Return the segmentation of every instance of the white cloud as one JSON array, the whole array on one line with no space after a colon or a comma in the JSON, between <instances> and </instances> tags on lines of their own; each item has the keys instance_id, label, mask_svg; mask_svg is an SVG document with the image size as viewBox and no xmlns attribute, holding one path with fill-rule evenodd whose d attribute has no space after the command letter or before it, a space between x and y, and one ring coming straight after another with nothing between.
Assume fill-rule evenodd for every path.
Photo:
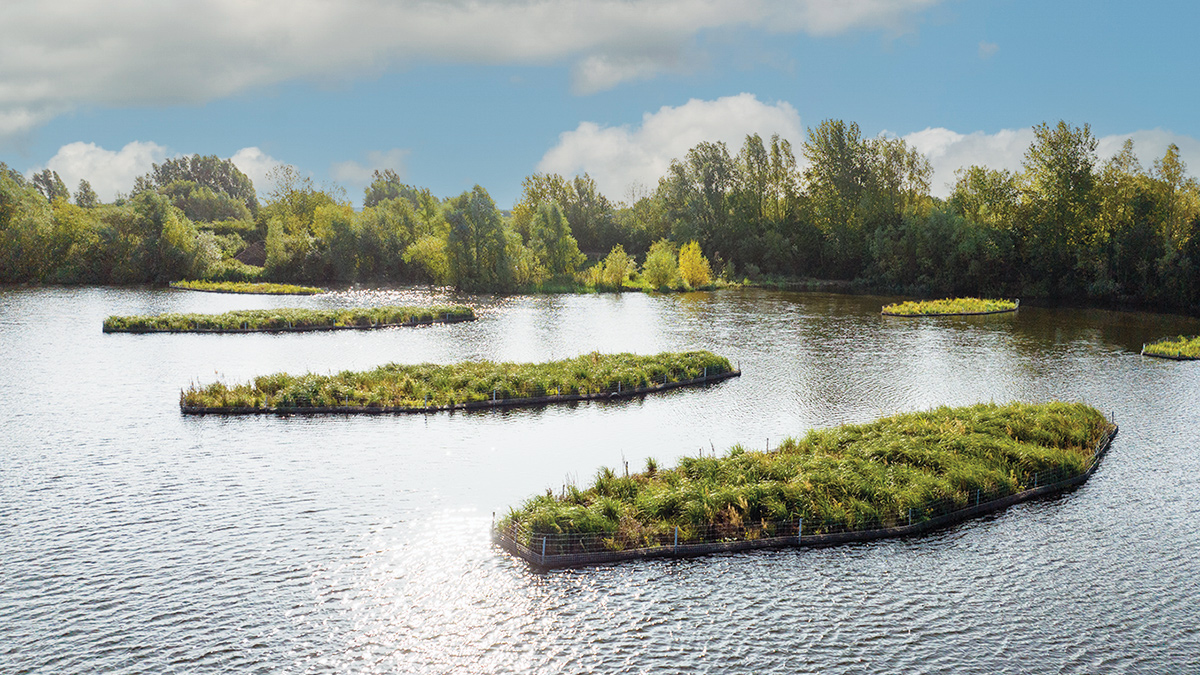
<instances>
[{"instance_id":1,"label":"white cloud","mask_svg":"<svg viewBox=\"0 0 1200 675\"><path fill-rule=\"evenodd\" d=\"M747 135L757 133L767 140L774 133L790 141L798 154L803 135L799 113L786 101L771 105L760 102L753 94L744 93L711 101L693 99L678 107L665 106L655 113L645 113L640 127L604 127L591 122L583 122L574 130L560 134L558 143L545 154L538 165L538 170L570 176L586 172L595 179L601 191L612 199L623 199L632 186L654 186L666 172L672 159L683 158L689 149L703 141L724 141L732 154L738 151Z\"/></svg>"},{"instance_id":2,"label":"white cloud","mask_svg":"<svg viewBox=\"0 0 1200 675\"><path fill-rule=\"evenodd\" d=\"M260 199L274 186L268 178L270 171L276 167L285 163L267 154L257 147L252 146L239 150L229 159L236 167L250 178Z\"/></svg>"},{"instance_id":3,"label":"white cloud","mask_svg":"<svg viewBox=\"0 0 1200 675\"><path fill-rule=\"evenodd\" d=\"M827 35L863 27L894 32L910 23L909 16L941 0L525 0L337 0L214 0L180 4L150 0L58 0L8 0L0 5L0 134L16 136L80 104L126 105L197 103L293 79L342 80L418 62L505 64L574 63L574 89L585 94L680 67L699 34L722 29Z\"/></svg>"},{"instance_id":4,"label":"white cloud","mask_svg":"<svg viewBox=\"0 0 1200 675\"><path fill-rule=\"evenodd\" d=\"M1134 152L1144 169L1148 170L1153 167L1154 160L1160 159L1164 156L1169 145L1173 143L1179 147L1181 157L1187 165L1189 175L1197 176L1200 171L1200 140L1161 129L1135 131L1129 134L1104 136L1098 139L1097 153L1102 162L1120 152L1126 139L1132 139L1134 143Z\"/></svg>"},{"instance_id":5,"label":"white cloud","mask_svg":"<svg viewBox=\"0 0 1200 675\"><path fill-rule=\"evenodd\" d=\"M403 179L406 175L405 159L411 151L397 148L386 151L371 151L366 154L366 162L360 162L352 160L335 163L331 165L330 174L333 179L356 191L365 187L371 182L374 171L389 169L394 171Z\"/></svg>"},{"instance_id":6,"label":"white cloud","mask_svg":"<svg viewBox=\"0 0 1200 675\"><path fill-rule=\"evenodd\" d=\"M44 166L31 170L30 175L46 167L58 173L70 191L74 193L81 179L87 180L102 201L112 201L118 192L129 193L136 178L151 171L153 163L162 161L168 156L166 148L155 143L135 141L126 145L119 151L107 150L93 143L75 142L62 146Z\"/></svg>"},{"instance_id":7,"label":"white cloud","mask_svg":"<svg viewBox=\"0 0 1200 675\"><path fill-rule=\"evenodd\" d=\"M927 156L934 170L930 193L943 198L950 194L955 180L954 173L957 169L977 165L999 170L1020 171L1026 152L1034 140L1033 128L1004 130L991 134L977 131L969 134L963 134L943 128L929 128L902 137L908 144ZM1145 169L1150 169L1154 160L1162 157L1171 143L1175 143L1193 175L1200 166L1200 141L1194 138L1158 129L1097 137L1098 166L1119 152L1127 138L1134 139L1134 151Z\"/></svg>"},{"instance_id":8,"label":"white cloud","mask_svg":"<svg viewBox=\"0 0 1200 675\"><path fill-rule=\"evenodd\" d=\"M984 41L981 41L978 46L979 58L986 60L992 57L998 52L999 48L998 44Z\"/></svg>"},{"instance_id":9,"label":"white cloud","mask_svg":"<svg viewBox=\"0 0 1200 675\"><path fill-rule=\"evenodd\" d=\"M931 184L931 194L941 197L948 196L955 180L954 173L957 169L974 165L980 165L997 170L1019 171L1023 157L1034 138L1032 128L1005 130L992 134L981 132L962 134L943 128L929 128L902 137L905 142L927 156L934 170L934 175Z\"/></svg>"}]
</instances>

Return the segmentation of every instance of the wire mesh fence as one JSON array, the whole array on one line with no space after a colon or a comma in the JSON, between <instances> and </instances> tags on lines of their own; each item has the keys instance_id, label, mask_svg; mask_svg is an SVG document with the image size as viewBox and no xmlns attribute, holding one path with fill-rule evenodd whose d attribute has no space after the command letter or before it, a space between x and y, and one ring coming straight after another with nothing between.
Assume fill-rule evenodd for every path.
<instances>
[{"instance_id":1,"label":"wire mesh fence","mask_svg":"<svg viewBox=\"0 0 1200 675\"><path fill-rule=\"evenodd\" d=\"M786 520L667 525L611 532L568 533L537 532L522 524L493 532L493 540L507 551L536 567L547 568L580 566L641 557L681 555L689 556L721 551L859 541L918 533L1039 496L1061 491L1086 480L1096 469L1117 431L1115 424L1081 468L1060 466L1018 475L1015 488L974 489L952 498L932 499L918 506L893 511L883 515L858 519L851 517L836 520L807 517L802 513Z\"/></svg>"}]
</instances>

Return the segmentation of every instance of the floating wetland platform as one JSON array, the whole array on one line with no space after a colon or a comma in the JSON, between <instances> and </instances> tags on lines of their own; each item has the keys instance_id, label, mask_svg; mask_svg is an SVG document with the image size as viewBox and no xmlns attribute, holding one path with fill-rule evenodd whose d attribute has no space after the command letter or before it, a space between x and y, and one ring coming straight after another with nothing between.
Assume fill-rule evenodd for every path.
<instances>
[{"instance_id":1,"label":"floating wetland platform","mask_svg":"<svg viewBox=\"0 0 1200 675\"><path fill-rule=\"evenodd\" d=\"M219 333L302 332L339 330L365 330L472 321L477 318L472 308L461 306L437 306L431 307L384 306L371 308L319 309L284 308L259 310L237 310L219 314L170 314L139 316L110 316L104 321L103 329L104 333Z\"/></svg>"},{"instance_id":2,"label":"floating wetland platform","mask_svg":"<svg viewBox=\"0 0 1200 675\"><path fill-rule=\"evenodd\" d=\"M372 371L323 376L309 374L297 377L281 374L256 378L253 383L231 387L218 383L181 392L180 412L193 415L310 414L396 414L538 406L557 403L628 398L686 387L713 384L742 374L728 360L706 351L639 356L628 354L602 355L594 353L562 361L539 364L472 362L442 366L433 364L406 365L390 364Z\"/></svg>"},{"instance_id":3,"label":"floating wetland platform","mask_svg":"<svg viewBox=\"0 0 1200 675\"><path fill-rule=\"evenodd\" d=\"M941 316L975 316L1016 312L1019 308L1019 299L1014 301L971 298L948 299L928 301L911 301L884 306L881 311L882 315L887 316L909 318Z\"/></svg>"},{"instance_id":4,"label":"floating wetland platform","mask_svg":"<svg viewBox=\"0 0 1200 675\"><path fill-rule=\"evenodd\" d=\"M544 520L539 531L509 516L491 530L493 543L538 571L589 566L652 558L684 558L724 552L824 546L922 534L1027 501L1067 491L1085 482L1096 470L1118 432L1118 427L1097 412L1105 427L1083 463L1073 466L1060 465L1010 477L1017 487L1015 491L999 486L987 489L981 487L966 491L965 497L934 499L883 517L852 524L796 515L786 520L713 523L707 526L677 525L637 534L641 545L627 548L628 540L613 532L549 532Z\"/></svg>"}]
</instances>

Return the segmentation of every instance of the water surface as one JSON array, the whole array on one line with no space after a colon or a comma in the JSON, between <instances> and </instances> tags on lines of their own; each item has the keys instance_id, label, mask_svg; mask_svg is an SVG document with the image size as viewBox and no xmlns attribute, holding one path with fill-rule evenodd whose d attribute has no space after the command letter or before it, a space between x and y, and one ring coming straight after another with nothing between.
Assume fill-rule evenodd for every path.
<instances>
[{"instance_id":1,"label":"water surface","mask_svg":"<svg viewBox=\"0 0 1200 675\"><path fill-rule=\"evenodd\" d=\"M456 296L420 291L350 292L310 298L221 295L161 289L9 289L0 298L0 673L779 672L1149 673L1185 671L1200 661L1200 555L1200 363L1142 358L1139 346L1164 335L1200 332L1200 321L1162 315L1029 307L993 317L898 319L877 313L890 298L746 290L680 295ZM1122 431L1097 473L1081 489L921 537L835 547L640 562L538 575L489 545L491 519L536 492L589 482L601 465L640 471L649 456L669 465L685 454L767 445L814 428L936 406L1053 399L1083 400L1114 416ZM709 387L615 402L433 415L227 418L180 416L178 391L192 382L238 382L272 372L334 372L386 364L478 359L539 361L598 350L646 352L707 348L739 362L744 376ZM477 322L416 328L275 335L104 335L100 323L108 314L462 300L478 309Z\"/></svg>"}]
</instances>

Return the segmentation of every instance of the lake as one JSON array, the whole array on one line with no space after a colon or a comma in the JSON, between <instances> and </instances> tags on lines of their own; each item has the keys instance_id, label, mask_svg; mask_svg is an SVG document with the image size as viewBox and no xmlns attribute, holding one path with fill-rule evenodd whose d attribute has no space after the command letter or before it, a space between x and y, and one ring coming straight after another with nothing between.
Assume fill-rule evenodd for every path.
<instances>
[{"instance_id":1,"label":"lake","mask_svg":"<svg viewBox=\"0 0 1200 675\"><path fill-rule=\"evenodd\" d=\"M0 673L391 673L395 672L1148 673L1187 671L1200 661L1200 365L1140 357L1141 344L1167 335L1200 333L1200 320L1166 315L1023 306L1015 315L908 319L880 317L880 306L897 298L745 289L677 295L464 296L420 289L350 291L315 297L239 296L144 288L0 288ZM1052 399L1085 401L1112 416L1122 429L1096 474L1079 489L919 537L840 546L639 562L537 575L489 543L491 520L535 493L589 484L600 466L639 471L649 456L668 466L684 455L725 451L735 443L762 449L811 429L943 405ZM179 391L193 382L241 382L263 374L362 370L389 362L542 361L596 351L644 353L702 348L729 357L744 374L716 385L618 401L490 411L388 416L182 416ZM477 309L477 322L414 328L293 334L102 334L107 315L462 301Z\"/></svg>"}]
</instances>

